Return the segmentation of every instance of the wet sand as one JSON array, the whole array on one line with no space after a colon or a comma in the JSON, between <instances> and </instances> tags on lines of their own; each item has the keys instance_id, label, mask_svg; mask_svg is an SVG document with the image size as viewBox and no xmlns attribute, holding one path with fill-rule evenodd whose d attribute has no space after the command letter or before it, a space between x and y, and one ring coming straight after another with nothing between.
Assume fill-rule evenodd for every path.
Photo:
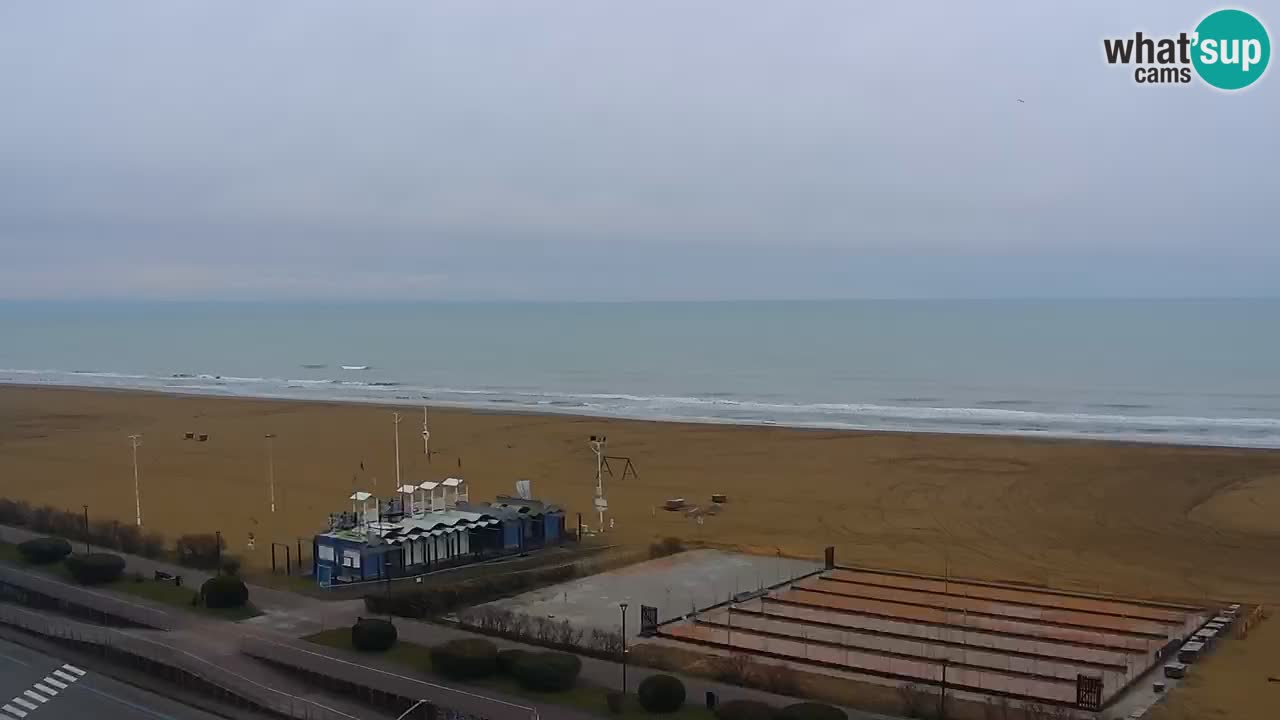
<instances>
[{"instance_id":1,"label":"wet sand","mask_svg":"<svg viewBox=\"0 0 1280 720\"><path fill-rule=\"evenodd\" d=\"M593 528L594 460L586 438L607 433L610 455L631 456L640 477L621 479L622 462L612 463L616 477L606 479L613 540L637 544L670 534L771 553L816 556L830 543L840 563L1009 580L1178 601L1280 602L1280 452L1252 450L973 436L850 432L627 421L563 416L432 410L432 462L423 456L419 411L399 408L403 482L464 476L476 501L511 492L516 478L531 479L535 495L565 505ZM250 565L268 564L270 541L294 543L324 526L328 513L350 508L347 497L355 488L385 493L395 486L392 408L366 405L213 398L95 390L0 387L0 495L75 509L89 503L91 516L133 520L134 509L128 434L143 434L139 455L144 525L171 537L184 532L221 530ZM729 495L724 511L702 523L659 509L664 499L680 496L705 505L713 491ZM269 511L267 433L274 433L277 513ZM1276 633L1259 633L1245 643L1272 641L1263 651L1276 658ZM186 431L210 434L207 443L183 439ZM256 536L256 550L245 547L249 532ZM1242 705L1230 717L1250 717Z\"/></svg>"}]
</instances>

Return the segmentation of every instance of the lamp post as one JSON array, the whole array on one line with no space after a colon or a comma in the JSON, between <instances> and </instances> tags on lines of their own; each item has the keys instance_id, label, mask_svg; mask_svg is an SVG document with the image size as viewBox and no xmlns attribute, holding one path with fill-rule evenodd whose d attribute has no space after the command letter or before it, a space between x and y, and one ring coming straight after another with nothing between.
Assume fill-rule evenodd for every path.
<instances>
[{"instance_id":1,"label":"lamp post","mask_svg":"<svg viewBox=\"0 0 1280 720\"><path fill-rule=\"evenodd\" d=\"M268 447L268 468L270 496L270 511L274 514L276 510L276 506L274 488L274 440L277 436L272 433L268 433L264 436L267 441Z\"/></svg>"},{"instance_id":2,"label":"lamp post","mask_svg":"<svg viewBox=\"0 0 1280 720\"><path fill-rule=\"evenodd\" d=\"M139 479L137 459L137 449L140 443L142 435L138 434L134 434L129 436L131 442L135 491L136 525L141 528L142 522L140 506Z\"/></svg>"},{"instance_id":3,"label":"lamp post","mask_svg":"<svg viewBox=\"0 0 1280 720\"><path fill-rule=\"evenodd\" d=\"M626 637L626 611L629 603L623 602L619 604L621 615L621 630L622 652L622 693L625 695L627 691L627 660Z\"/></svg>"},{"instance_id":4,"label":"lamp post","mask_svg":"<svg viewBox=\"0 0 1280 720\"><path fill-rule=\"evenodd\" d=\"M395 452L396 474L396 488L402 487L399 445L399 434L398 429L401 419L401 415L396 411L393 415L393 422L395 430Z\"/></svg>"},{"instance_id":5,"label":"lamp post","mask_svg":"<svg viewBox=\"0 0 1280 720\"><path fill-rule=\"evenodd\" d=\"M88 504L83 505L84 511L84 530L85 536L86 554L90 553L90 536L89 525Z\"/></svg>"}]
</instances>

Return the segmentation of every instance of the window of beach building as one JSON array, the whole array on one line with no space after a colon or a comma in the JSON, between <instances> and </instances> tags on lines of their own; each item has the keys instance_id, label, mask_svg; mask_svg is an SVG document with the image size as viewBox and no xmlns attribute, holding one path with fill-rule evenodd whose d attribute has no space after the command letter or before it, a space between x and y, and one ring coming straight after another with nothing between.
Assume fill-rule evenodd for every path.
<instances>
[{"instance_id":1,"label":"window of beach building","mask_svg":"<svg viewBox=\"0 0 1280 720\"><path fill-rule=\"evenodd\" d=\"M355 568L359 569L361 565L361 561L359 552L354 550L344 550L342 564L344 567Z\"/></svg>"},{"instance_id":2,"label":"window of beach building","mask_svg":"<svg viewBox=\"0 0 1280 720\"><path fill-rule=\"evenodd\" d=\"M335 552L333 547L328 545L319 545L319 560L331 562L335 560Z\"/></svg>"}]
</instances>

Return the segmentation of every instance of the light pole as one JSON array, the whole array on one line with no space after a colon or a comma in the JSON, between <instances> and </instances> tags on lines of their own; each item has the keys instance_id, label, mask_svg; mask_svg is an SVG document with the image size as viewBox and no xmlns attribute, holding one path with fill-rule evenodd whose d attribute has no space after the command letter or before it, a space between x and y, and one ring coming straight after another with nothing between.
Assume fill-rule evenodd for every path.
<instances>
[{"instance_id":1,"label":"light pole","mask_svg":"<svg viewBox=\"0 0 1280 720\"><path fill-rule=\"evenodd\" d=\"M140 504L139 479L137 459L137 449L140 444L142 435L138 434L133 434L128 437L131 441L132 449L133 468L135 491L136 523L138 527L142 527L142 522Z\"/></svg>"},{"instance_id":2,"label":"light pole","mask_svg":"<svg viewBox=\"0 0 1280 720\"><path fill-rule=\"evenodd\" d=\"M83 505L84 511L84 530L85 536L86 554L91 553L90 544L89 519L88 510L88 504Z\"/></svg>"},{"instance_id":3,"label":"light pole","mask_svg":"<svg viewBox=\"0 0 1280 720\"><path fill-rule=\"evenodd\" d=\"M623 602L619 604L621 612L621 630L622 652L622 692L624 696L627 691L627 660L626 637L626 611L629 603Z\"/></svg>"},{"instance_id":4,"label":"light pole","mask_svg":"<svg viewBox=\"0 0 1280 720\"><path fill-rule=\"evenodd\" d=\"M274 440L277 436L272 433L267 433L265 437L268 447L268 460L270 499L270 508L273 515L276 510L276 506L274 488Z\"/></svg>"},{"instance_id":5,"label":"light pole","mask_svg":"<svg viewBox=\"0 0 1280 720\"><path fill-rule=\"evenodd\" d=\"M399 434L398 429L401 419L401 415L396 411L393 415L393 421L395 429L395 453L396 475L396 488L402 487L399 445Z\"/></svg>"},{"instance_id":6,"label":"light pole","mask_svg":"<svg viewBox=\"0 0 1280 720\"><path fill-rule=\"evenodd\" d=\"M726 641L731 651L732 649L732 641L731 637L732 629L732 612L735 607L735 603L730 603L727 609L727 636Z\"/></svg>"}]
</instances>

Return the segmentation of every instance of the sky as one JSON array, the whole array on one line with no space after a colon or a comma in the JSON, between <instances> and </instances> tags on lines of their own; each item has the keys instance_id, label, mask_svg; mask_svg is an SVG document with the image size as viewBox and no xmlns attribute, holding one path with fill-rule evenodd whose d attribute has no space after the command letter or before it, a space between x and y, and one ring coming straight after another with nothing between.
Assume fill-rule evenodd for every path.
<instances>
[{"instance_id":1,"label":"sky","mask_svg":"<svg viewBox=\"0 0 1280 720\"><path fill-rule=\"evenodd\" d=\"M0 299L580 300L955 297L1172 297L1280 295L1279 75L1274 67L1251 89L1229 95L1201 85L1139 86L1129 70L1103 62L1102 38L1190 31L1214 3L992 0L986 3L714 0L398 1L0 2ZM1276 40L1280 20L1254 8Z\"/></svg>"}]
</instances>

